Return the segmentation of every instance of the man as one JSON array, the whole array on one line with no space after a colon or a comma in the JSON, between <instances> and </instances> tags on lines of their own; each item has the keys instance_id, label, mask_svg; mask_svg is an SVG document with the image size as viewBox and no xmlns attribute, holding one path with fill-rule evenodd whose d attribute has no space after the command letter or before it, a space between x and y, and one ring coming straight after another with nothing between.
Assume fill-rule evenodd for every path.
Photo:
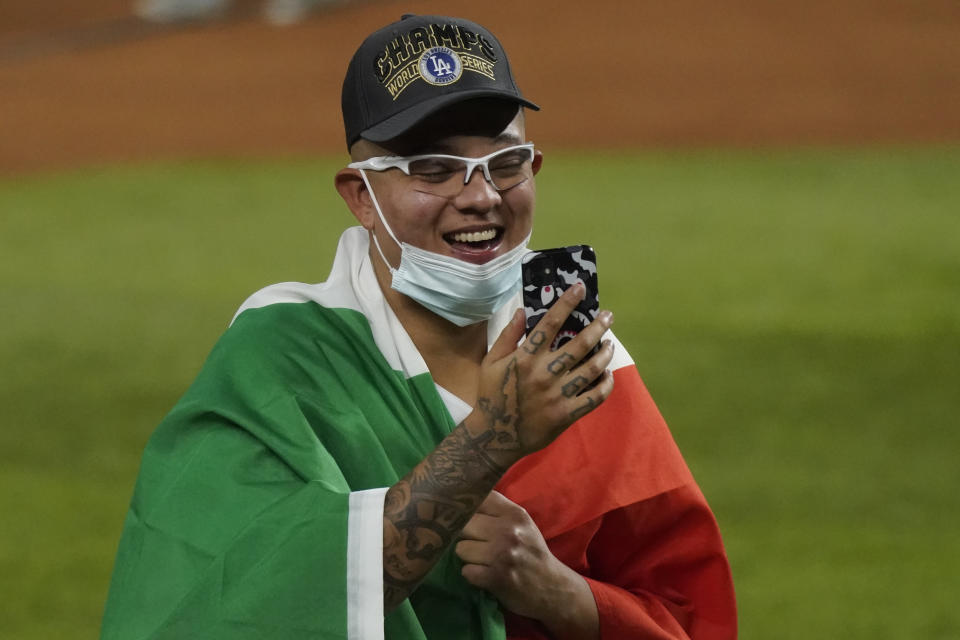
<instances>
[{"instance_id":1,"label":"man","mask_svg":"<svg viewBox=\"0 0 960 640\"><path fill-rule=\"evenodd\" d=\"M582 285L568 289L525 340L518 268L533 226L534 180L544 158L526 139L524 108L538 108L519 94L500 43L486 29L465 20L435 16L407 16L367 37L350 63L343 88L344 121L352 162L336 175L335 186L361 225L343 233L330 277L320 285L289 283L266 288L244 303L189 391L160 426L147 447L123 536L104 621L103 638L698 638L735 638L735 612L728 568L716 524L623 347L609 331L613 314L603 310L586 330L554 352L549 348L562 322L584 294Z\"/></svg>"}]
</instances>

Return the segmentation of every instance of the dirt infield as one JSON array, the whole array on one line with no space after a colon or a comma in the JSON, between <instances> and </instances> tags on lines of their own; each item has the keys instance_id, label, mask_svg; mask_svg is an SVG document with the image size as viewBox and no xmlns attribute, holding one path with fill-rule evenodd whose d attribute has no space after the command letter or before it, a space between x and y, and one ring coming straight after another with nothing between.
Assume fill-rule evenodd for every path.
<instances>
[{"instance_id":1,"label":"dirt infield","mask_svg":"<svg viewBox=\"0 0 960 640\"><path fill-rule=\"evenodd\" d=\"M128 0L47 1L0 4L0 173L10 173L168 157L285 155L344 150L338 93L345 65L363 35L405 12L463 14L490 27L504 41L524 92L545 109L529 119L530 138L547 147L647 147L960 141L960 8L954 0L806 0L802 2L679 0L670 3L633 1L470 3L461 1L355 2L332 6L293 28L275 28L262 23L253 0L238 1L234 14L217 23L183 28L150 28L129 16Z\"/></svg>"}]
</instances>

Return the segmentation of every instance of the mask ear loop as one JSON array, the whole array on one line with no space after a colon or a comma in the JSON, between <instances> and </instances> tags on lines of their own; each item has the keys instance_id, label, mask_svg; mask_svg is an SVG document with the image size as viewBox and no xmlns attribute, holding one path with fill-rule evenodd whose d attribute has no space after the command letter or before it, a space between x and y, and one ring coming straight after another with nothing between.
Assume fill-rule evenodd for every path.
<instances>
[{"instance_id":1,"label":"mask ear loop","mask_svg":"<svg viewBox=\"0 0 960 640\"><path fill-rule=\"evenodd\" d=\"M386 221L374 192L369 182L364 169L358 169L371 197L372 202L379 217L384 226L393 240L402 251L403 247L396 237L389 225ZM391 274L395 273L396 269L390 265L383 252L375 233L371 232L372 237L377 250L383 261L388 268Z\"/></svg>"}]
</instances>

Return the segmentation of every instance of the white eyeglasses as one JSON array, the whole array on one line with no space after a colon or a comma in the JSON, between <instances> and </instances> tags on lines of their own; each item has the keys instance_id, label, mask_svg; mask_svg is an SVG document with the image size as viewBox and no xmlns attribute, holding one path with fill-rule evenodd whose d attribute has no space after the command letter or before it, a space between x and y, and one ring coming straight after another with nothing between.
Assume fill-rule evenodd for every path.
<instances>
[{"instance_id":1,"label":"white eyeglasses","mask_svg":"<svg viewBox=\"0 0 960 640\"><path fill-rule=\"evenodd\" d=\"M395 168L412 178L416 190L447 198L456 197L469 182L475 169L479 167L487 181L498 191L505 191L533 177L532 164L534 156L534 143L527 143L502 149L480 158L472 158L440 154L430 154L410 156L380 156L348 164L349 168L360 169L380 172ZM455 179L462 173L463 179Z\"/></svg>"}]
</instances>

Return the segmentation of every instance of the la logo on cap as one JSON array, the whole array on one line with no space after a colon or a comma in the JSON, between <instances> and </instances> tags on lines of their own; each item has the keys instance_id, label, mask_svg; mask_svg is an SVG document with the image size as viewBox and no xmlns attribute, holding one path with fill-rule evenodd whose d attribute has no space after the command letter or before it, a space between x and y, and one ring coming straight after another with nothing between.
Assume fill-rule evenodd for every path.
<instances>
[{"instance_id":1,"label":"la logo on cap","mask_svg":"<svg viewBox=\"0 0 960 640\"><path fill-rule=\"evenodd\" d=\"M422 78L430 84L440 86L451 84L460 79L463 71L463 66L460 56L451 49L444 47L433 47L424 52L419 59L419 71Z\"/></svg>"}]
</instances>

